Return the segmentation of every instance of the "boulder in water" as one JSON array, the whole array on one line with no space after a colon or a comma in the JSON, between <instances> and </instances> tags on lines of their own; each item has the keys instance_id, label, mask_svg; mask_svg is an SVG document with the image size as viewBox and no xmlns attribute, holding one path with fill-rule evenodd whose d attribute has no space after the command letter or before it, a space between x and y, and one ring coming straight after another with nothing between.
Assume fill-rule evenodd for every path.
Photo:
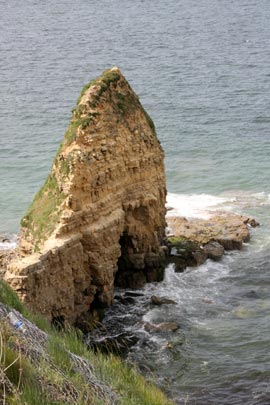
<instances>
[{"instance_id":1,"label":"boulder in water","mask_svg":"<svg viewBox=\"0 0 270 405\"><path fill-rule=\"evenodd\" d=\"M169 299L165 297L159 297L154 295L152 296L151 297L151 303L154 305L160 306L164 304L176 304L176 301L175 301L171 299Z\"/></svg>"},{"instance_id":2,"label":"boulder in water","mask_svg":"<svg viewBox=\"0 0 270 405\"><path fill-rule=\"evenodd\" d=\"M218 260L223 256L224 252L224 246L222 246L219 242L215 241L210 241L210 242L203 246L203 248L207 255L207 257L213 260Z\"/></svg>"},{"instance_id":3,"label":"boulder in water","mask_svg":"<svg viewBox=\"0 0 270 405\"><path fill-rule=\"evenodd\" d=\"M144 322L144 329L148 332L173 332L177 331L180 327L177 323L173 322L163 322L158 324L154 324L149 322Z\"/></svg>"}]
</instances>

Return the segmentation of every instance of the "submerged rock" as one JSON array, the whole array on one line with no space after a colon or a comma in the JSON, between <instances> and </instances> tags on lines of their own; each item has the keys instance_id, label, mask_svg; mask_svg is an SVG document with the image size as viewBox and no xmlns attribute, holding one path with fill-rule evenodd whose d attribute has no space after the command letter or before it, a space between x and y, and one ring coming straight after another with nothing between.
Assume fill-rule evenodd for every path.
<instances>
[{"instance_id":1,"label":"submerged rock","mask_svg":"<svg viewBox=\"0 0 270 405\"><path fill-rule=\"evenodd\" d=\"M74 323L78 317L94 307L106 307L112 303L115 279L120 286L140 288L146 281L162 280L164 266L165 250L161 248L165 235L165 205L166 193L163 152L156 135L153 122L140 103L138 98L117 67L104 72L98 79L92 81L84 88L73 112L71 122L56 156L50 173L44 185L38 193L22 221L22 231L19 245L20 257L10 265L5 278L27 304L51 319L64 319Z\"/></svg>"},{"instance_id":2,"label":"submerged rock","mask_svg":"<svg viewBox=\"0 0 270 405\"><path fill-rule=\"evenodd\" d=\"M244 293L244 297L254 299L259 299L260 297L258 293L254 290L252 290L250 291L245 294Z\"/></svg>"},{"instance_id":3,"label":"submerged rock","mask_svg":"<svg viewBox=\"0 0 270 405\"><path fill-rule=\"evenodd\" d=\"M177 323L173 322L163 322L158 324L154 324L149 322L145 322L143 323L144 329L148 332L173 332L177 331L180 327Z\"/></svg>"},{"instance_id":4,"label":"submerged rock","mask_svg":"<svg viewBox=\"0 0 270 405\"><path fill-rule=\"evenodd\" d=\"M160 306L164 304L176 304L176 301L175 301L171 299L169 299L165 297L151 296L151 302L153 305L157 305Z\"/></svg>"},{"instance_id":5,"label":"submerged rock","mask_svg":"<svg viewBox=\"0 0 270 405\"><path fill-rule=\"evenodd\" d=\"M10 243L11 241L8 237L0 235L0 243Z\"/></svg>"},{"instance_id":6,"label":"submerged rock","mask_svg":"<svg viewBox=\"0 0 270 405\"><path fill-rule=\"evenodd\" d=\"M108 354L109 353L114 353L118 355L125 356L131 347L135 345L138 342L139 338L133 334L128 332L123 332L109 337L104 331L103 336L96 336L93 334L87 336L86 343L88 347L96 352L100 352Z\"/></svg>"}]
</instances>

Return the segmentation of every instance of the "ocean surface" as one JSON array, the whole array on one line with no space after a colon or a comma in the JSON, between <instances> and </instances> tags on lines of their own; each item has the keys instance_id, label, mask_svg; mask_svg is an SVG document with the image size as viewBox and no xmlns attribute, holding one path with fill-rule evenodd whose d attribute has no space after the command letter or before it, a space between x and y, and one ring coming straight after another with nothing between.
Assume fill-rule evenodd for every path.
<instances>
[{"instance_id":1,"label":"ocean surface","mask_svg":"<svg viewBox=\"0 0 270 405\"><path fill-rule=\"evenodd\" d=\"M245 245L242 251L226 254L219 263L210 262L181 274L175 273L173 267L167 268L164 283L147 285L133 308L126 313L128 327L139 331L141 338L128 355L148 375L156 374L159 383L178 404L206 405L211 404L270 404L270 183L270 3L266 0L166 0L140 0L66 1L11 0L0 4L0 234L9 236L13 243L21 219L33 197L46 178L58 146L68 125L72 109L83 85L109 67L119 66L155 123L158 136L165 151L168 195L168 203L182 215L190 217L205 217L209 209L223 209L255 216L262 226L253 230L251 242ZM149 335L131 321L135 311L145 321L171 320L179 323L182 329L170 335ZM151 308L148 298L154 293L175 299L178 305ZM9 244L0 244L2 249Z\"/></svg>"}]
</instances>

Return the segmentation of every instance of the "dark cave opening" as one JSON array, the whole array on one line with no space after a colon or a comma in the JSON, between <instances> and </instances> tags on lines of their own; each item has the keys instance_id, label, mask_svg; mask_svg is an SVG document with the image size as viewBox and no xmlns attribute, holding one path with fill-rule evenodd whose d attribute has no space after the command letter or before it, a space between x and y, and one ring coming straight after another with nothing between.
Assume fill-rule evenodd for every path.
<instances>
[{"instance_id":1,"label":"dark cave opening","mask_svg":"<svg viewBox=\"0 0 270 405\"><path fill-rule=\"evenodd\" d=\"M129 236L127 232L123 232L119 240L119 242L121 249L121 255L118 260L117 264L118 268L118 272L128 271L131 267L131 263L130 261L129 254L133 252L133 246L131 237Z\"/></svg>"},{"instance_id":2,"label":"dark cave opening","mask_svg":"<svg viewBox=\"0 0 270 405\"><path fill-rule=\"evenodd\" d=\"M119 240L119 242L121 249L121 254L119 258L117 264L117 271L115 277L115 286L125 288L142 288L146 281L146 277L144 273L144 263L142 257L144 255L134 252L134 247L132 239L128 233L124 231Z\"/></svg>"}]
</instances>

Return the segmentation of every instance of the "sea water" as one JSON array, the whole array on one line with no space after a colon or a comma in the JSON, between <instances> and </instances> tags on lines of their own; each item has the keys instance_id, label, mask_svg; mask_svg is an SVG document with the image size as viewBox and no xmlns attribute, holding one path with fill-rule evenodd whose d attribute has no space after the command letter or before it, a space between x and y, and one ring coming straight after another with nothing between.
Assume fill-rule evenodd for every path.
<instances>
[{"instance_id":1,"label":"sea water","mask_svg":"<svg viewBox=\"0 0 270 405\"><path fill-rule=\"evenodd\" d=\"M176 300L178 305L156 309L144 307L143 318L154 321L168 319L179 322L181 329L174 334L166 336L149 335L145 344L139 343L129 354L146 372L157 371L159 382L178 403L199 404L270 404L269 316L270 232L269 216L270 130L269 96L270 86L270 3L266 0L213 0L150 1L144 0L64 1L12 0L0 4L0 219L0 233L14 239L19 229L20 220L35 194L46 178L58 146L68 125L70 114L83 85L109 67L119 66L155 123L158 136L164 149L168 192L168 204L174 208L176 214L191 217L207 217L210 211L222 209L254 216L262 225L252 231L252 240L242 251L228 254L218 263L207 261L204 265L181 274L168 267L164 283L146 286L143 292L146 296L153 293L167 295ZM9 247L4 242L0 248Z\"/></svg>"}]
</instances>

